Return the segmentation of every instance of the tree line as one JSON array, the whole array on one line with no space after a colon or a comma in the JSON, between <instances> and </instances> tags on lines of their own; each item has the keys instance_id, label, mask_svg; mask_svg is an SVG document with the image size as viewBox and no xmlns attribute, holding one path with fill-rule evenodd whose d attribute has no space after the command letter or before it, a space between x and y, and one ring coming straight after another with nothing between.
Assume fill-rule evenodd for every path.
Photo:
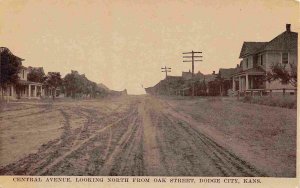
<instances>
[{"instance_id":1,"label":"tree line","mask_svg":"<svg viewBox=\"0 0 300 188\"><path fill-rule=\"evenodd\" d=\"M103 89L98 87L96 83L88 79L85 75L86 74L81 74L80 75L78 71L71 70L71 73L66 74L65 77L62 78L59 72L49 72L46 76L42 70L43 69L34 69L34 68L29 72L28 77L28 81L38 82L43 83L45 88L49 90L52 90L52 95L54 99L55 95L55 91L59 88L61 92L65 94L65 96L75 98L79 98L83 97L88 98L94 98L98 95L105 91Z\"/></svg>"},{"instance_id":2,"label":"tree line","mask_svg":"<svg viewBox=\"0 0 300 188\"><path fill-rule=\"evenodd\" d=\"M59 72L49 72L45 74L43 68L35 68L29 67L29 72L27 76L27 80L32 82L36 82L43 83L43 87L50 92L54 100L56 94L55 90L60 89L61 92L65 93L66 96L74 98L79 97L85 97L94 98L98 95L102 94L103 96L104 89L97 86L95 82L89 80L84 74L80 74L76 71L73 70L64 77L63 78ZM18 75L22 67L22 59L14 55L10 52L8 48L3 48L2 46L0 53L1 58L0 59L0 87L2 88L2 92L10 85L16 86L17 88L21 86L19 81L20 79Z\"/></svg>"}]
</instances>

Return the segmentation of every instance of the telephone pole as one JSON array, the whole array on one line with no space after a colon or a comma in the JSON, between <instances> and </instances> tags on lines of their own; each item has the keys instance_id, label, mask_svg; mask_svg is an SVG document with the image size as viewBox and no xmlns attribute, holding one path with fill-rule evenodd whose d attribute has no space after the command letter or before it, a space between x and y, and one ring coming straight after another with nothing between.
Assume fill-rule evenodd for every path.
<instances>
[{"instance_id":1,"label":"telephone pole","mask_svg":"<svg viewBox=\"0 0 300 188\"><path fill-rule=\"evenodd\" d=\"M202 58L204 56L200 55L196 55L198 54L202 54L202 52L198 52L192 51L190 52L186 52L182 54L184 55L183 58L184 58L183 62L191 62L192 64L192 86L193 84L192 89L192 97L194 97L194 89L195 91L194 84L194 79L193 81L194 75L194 62L198 62L203 60L198 58Z\"/></svg>"},{"instance_id":2,"label":"telephone pole","mask_svg":"<svg viewBox=\"0 0 300 188\"><path fill-rule=\"evenodd\" d=\"M170 72L171 72L171 68L169 67L165 67L167 66L160 68L163 70L160 72L165 72L166 77L167 79L167 73Z\"/></svg>"},{"instance_id":3,"label":"telephone pole","mask_svg":"<svg viewBox=\"0 0 300 188\"><path fill-rule=\"evenodd\" d=\"M167 66L161 68L162 71L160 72L165 72L166 78L165 78L167 83L168 95L170 95L170 90L168 80L167 81L168 72L171 72L171 68L169 67L165 67Z\"/></svg>"}]
</instances>

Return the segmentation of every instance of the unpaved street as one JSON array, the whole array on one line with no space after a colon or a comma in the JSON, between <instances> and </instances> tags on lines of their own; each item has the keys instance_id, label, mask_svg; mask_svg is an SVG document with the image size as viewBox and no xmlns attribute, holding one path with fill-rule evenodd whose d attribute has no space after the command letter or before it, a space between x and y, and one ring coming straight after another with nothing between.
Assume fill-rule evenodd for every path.
<instances>
[{"instance_id":1,"label":"unpaved street","mask_svg":"<svg viewBox=\"0 0 300 188\"><path fill-rule=\"evenodd\" d=\"M201 131L201 122L192 116L177 109L176 103L170 100L160 99L148 96L128 96L104 100L68 101L63 101L51 103L12 103L2 108L0 115L1 127L0 175L98 175L139 176L153 175L158 176L264 176L275 175L265 171L242 155L235 153L235 147L230 148L220 142L219 137L215 139L205 131ZM248 155L255 155L251 151Z\"/></svg>"}]
</instances>

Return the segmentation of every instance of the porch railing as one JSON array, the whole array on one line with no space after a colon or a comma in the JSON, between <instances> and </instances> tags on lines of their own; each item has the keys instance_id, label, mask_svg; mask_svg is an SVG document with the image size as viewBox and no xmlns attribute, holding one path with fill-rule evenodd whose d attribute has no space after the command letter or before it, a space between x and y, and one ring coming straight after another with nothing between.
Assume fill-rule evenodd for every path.
<instances>
[{"instance_id":1,"label":"porch railing","mask_svg":"<svg viewBox=\"0 0 300 188\"><path fill-rule=\"evenodd\" d=\"M256 93L257 93L261 96L264 96L262 95L268 93L271 98L272 96L274 91L282 91L283 96L286 95L287 92L294 92L296 95L297 91L297 88L293 89L289 89L283 88L281 89L250 89L242 91L236 91L238 92L237 94L238 100L241 95L247 96L245 95L249 95L252 96Z\"/></svg>"}]
</instances>

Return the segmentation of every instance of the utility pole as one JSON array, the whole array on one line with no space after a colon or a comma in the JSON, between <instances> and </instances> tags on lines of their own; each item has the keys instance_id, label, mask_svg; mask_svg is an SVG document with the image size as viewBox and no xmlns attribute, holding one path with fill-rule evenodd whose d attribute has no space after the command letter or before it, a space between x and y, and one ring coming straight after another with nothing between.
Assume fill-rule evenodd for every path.
<instances>
[{"instance_id":1,"label":"utility pole","mask_svg":"<svg viewBox=\"0 0 300 188\"><path fill-rule=\"evenodd\" d=\"M165 67L167 66L160 68L163 70L160 72L165 72L166 78L165 78L167 83L168 93L169 96L170 94L169 84L167 78L167 73L170 72L171 72L171 68L169 67Z\"/></svg>"},{"instance_id":2,"label":"utility pole","mask_svg":"<svg viewBox=\"0 0 300 188\"><path fill-rule=\"evenodd\" d=\"M170 72L171 72L171 68L169 67L165 67L167 66L160 68L163 70L160 72L165 72L166 77L167 79L167 73Z\"/></svg>"},{"instance_id":3,"label":"utility pole","mask_svg":"<svg viewBox=\"0 0 300 188\"><path fill-rule=\"evenodd\" d=\"M182 54L184 55L183 58L184 58L183 62L192 62L192 86L193 84L192 89L192 97L194 97L194 89L195 91L194 84L194 79L193 81L194 75L194 62L198 62L203 60L202 59L198 59L196 58L201 58L204 56L198 55L196 54L202 54L202 52L198 52L192 51L190 52L186 52Z\"/></svg>"}]
</instances>

